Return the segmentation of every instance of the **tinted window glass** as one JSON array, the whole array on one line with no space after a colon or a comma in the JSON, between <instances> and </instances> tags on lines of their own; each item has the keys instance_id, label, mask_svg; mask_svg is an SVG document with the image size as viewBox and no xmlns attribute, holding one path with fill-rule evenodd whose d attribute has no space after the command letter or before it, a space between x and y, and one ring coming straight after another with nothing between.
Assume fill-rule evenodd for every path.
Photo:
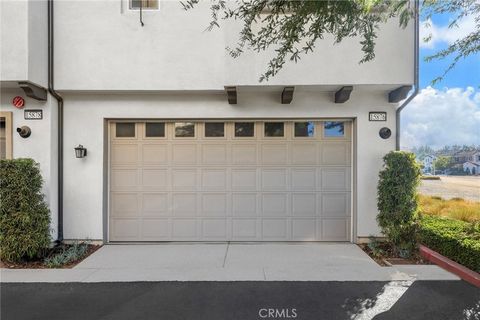
<instances>
[{"instance_id":1,"label":"tinted window glass","mask_svg":"<svg viewBox=\"0 0 480 320\"><path fill-rule=\"evenodd\" d=\"M130 0L130 9L139 9L141 6L142 8L143 9L158 9L158 0Z\"/></svg>"},{"instance_id":2,"label":"tinted window glass","mask_svg":"<svg viewBox=\"0 0 480 320\"><path fill-rule=\"evenodd\" d=\"M283 137L284 135L284 123L282 122L267 122L269 123L265 123L265 130L264 135L267 137Z\"/></svg>"},{"instance_id":3,"label":"tinted window glass","mask_svg":"<svg viewBox=\"0 0 480 320\"><path fill-rule=\"evenodd\" d=\"M145 127L146 133L146 137L165 137L165 123L146 123L146 129Z\"/></svg>"},{"instance_id":4,"label":"tinted window glass","mask_svg":"<svg viewBox=\"0 0 480 320\"><path fill-rule=\"evenodd\" d=\"M254 135L254 123L252 122L236 122L235 125L235 137L253 137Z\"/></svg>"},{"instance_id":5,"label":"tinted window glass","mask_svg":"<svg viewBox=\"0 0 480 320\"><path fill-rule=\"evenodd\" d=\"M325 122L324 125L324 133L325 137L343 137L344 135L344 122Z\"/></svg>"},{"instance_id":6,"label":"tinted window glass","mask_svg":"<svg viewBox=\"0 0 480 320\"><path fill-rule=\"evenodd\" d=\"M205 123L205 137L224 137L224 123Z\"/></svg>"},{"instance_id":7,"label":"tinted window glass","mask_svg":"<svg viewBox=\"0 0 480 320\"><path fill-rule=\"evenodd\" d=\"M312 122L295 122L294 130L295 132L295 137L313 137L314 135L314 123Z\"/></svg>"},{"instance_id":8,"label":"tinted window glass","mask_svg":"<svg viewBox=\"0 0 480 320\"><path fill-rule=\"evenodd\" d=\"M116 123L116 137L135 137L135 123Z\"/></svg>"},{"instance_id":9,"label":"tinted window glass","mask_svg":"<svg viewBox=\"0 0 480 320\"><path fill-rule=\"evenodd\" d=\"M194 123L187 122L183 123L184 122L180 123L175 123L175 137L194 137L195 135L195 128Z\"/></svg>"}]
</instances>

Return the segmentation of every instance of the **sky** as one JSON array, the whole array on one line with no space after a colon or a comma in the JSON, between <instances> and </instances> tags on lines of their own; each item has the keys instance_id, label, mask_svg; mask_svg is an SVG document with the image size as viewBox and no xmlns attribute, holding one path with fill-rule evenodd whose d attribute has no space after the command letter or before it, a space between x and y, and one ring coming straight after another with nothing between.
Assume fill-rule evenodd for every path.
<instances>
[{"instance_id":1,"label":"sky","mask_svg":"<svg viewBox=\"0 0 480 320\"><path fill-rule=\"evenodd\" d=\"M432 80L441 75L451 62L452 58L425 62L424 57L431 55L446 47L457 39L470 33L475 27L474 17L467 17L459 22L458 27L447 28L452 17L448 15L437 15L428 20L423 20L420 29L420 91L418 95L402 112L401 144L403 149L410 149L416 146L428 145L434 148L440 148L445 145L480 145L480 53L461 60L456 67L445 76L444 80L433 85ZM431 34L431 40L427 42L422 40Z\"/></svg>"}]
</instances>

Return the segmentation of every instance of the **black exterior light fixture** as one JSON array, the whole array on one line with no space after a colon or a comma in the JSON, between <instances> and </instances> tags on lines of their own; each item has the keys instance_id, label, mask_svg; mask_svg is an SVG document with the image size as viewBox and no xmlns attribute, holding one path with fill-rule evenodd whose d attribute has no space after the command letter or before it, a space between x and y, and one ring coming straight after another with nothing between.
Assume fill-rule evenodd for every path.
<instances>
[{"instance_id":1,"label":"black exterior light fixture","mask_svg":"<svg viewBox=\"0 0 480 320\"><path fill-rule=\"evenodd\" d=\"M31 133L31 131L30 127L26 126L23 126L16 129L17 133L23 138L27 138L30 137Z\"/></svg>"},{"instance_id":2,"label":"black exterior light fixture","mask_svg":"<svg viewBox=\"0 0 480 320\"><path fill-rule=\"evenodd\" d=\"M87 149L82 146L83 145L77 145L79 146L75 148L74 147L75 151L76 158L83 158L87 156Z\"/></svg>"}]
</instances>

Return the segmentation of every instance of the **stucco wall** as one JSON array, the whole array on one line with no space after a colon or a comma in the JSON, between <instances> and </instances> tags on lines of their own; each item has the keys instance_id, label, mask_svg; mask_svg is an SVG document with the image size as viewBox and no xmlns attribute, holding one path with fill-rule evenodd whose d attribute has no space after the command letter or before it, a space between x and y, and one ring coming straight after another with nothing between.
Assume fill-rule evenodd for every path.
<instances>
[{"instance_id":1,"label":"stucco wall","mask_svg":"<svg viewBox=\"0 0 480 320\"><path fill-rule=\"evenodd\" d=\"M357 131L356 135L358 164L357 183L358 236L367 236L378 233L376 221L376 181L382 162L383 155L395 147L395 115L394 106L387 104L384 92L353 92L350 101L344 104L332 104L332 92L309 92L299 89L295 94L294 101L289 105L279 104L279 92L239 92L239 105L228 105L224 94L173 94L119 95L65 94L65 149L64 156L65 182L64 201L65 239L80 238L103 239L103 218L102 214L103 194L103 176L104 118L130 118L141 119L151 118L174 119L187 118L191 119L202 118L259 118L336 118L341 117L356 118ZM388 111L388 122L368 122L368 111ZM88 149L88 156L83 159L75 158L74 149L80 143ZM391 127L393 136L386 140L382 140L377 133L382 126Z\"/></svg>"},{"instance_id":2,"label":"stucco wall","mask_svg":"<svg viewBox=\"0 0 480 320\"><path fill-rule=\"evenodd\" d=\"M57 217L57 201L58 197L57 186L57 134L56 130L57 126L57 107L55 101L49 96L47 102L42 102L26 97L21 89L2 89L0 93L1 99L0 110L6 112L12 112L12 116L13 158L31 158L40 163L40 169L44 182L43 191L51 212L51 216L52 222L51 226L53 239L56 239ZM43 110L43 120L24 120L24 112L25 109L39 109ZM32 132L30 137L22 139L15 129L25 125L29 126ZM24 109L19 109L12 106L11 101L16 96L21 96L25 98L25 105Z\"/></svg>"},{"instance_id":3,"label":"stucco wall","mask_svg":"<svg viewBox=\"0 0 480 320\"><path fill-rule=\"evenodd\" d=\"M48 86L48 17L47 0L35 0L28 2L28 52L28 80L47 88Z\"/></svg>"},{"instance_id":4,"label":"stucco wall","mask_svg":"<svg viewBox=\"0 0 480 320\"><path fill-rule=\"evenodd\" d=\"M48 77L48 67L47 60L48 46L47 42L48 38L48 33L47 0L36 0L32 1L24 0L17 0L13 1L0 1L0 33L1 37L0 54L0 81L29 81L41 86L47 87Z\"/></svg>"},{"instance_id":5,"label":"stucco wall","mask_svg":"<svg viewBox=\"0 0 480 320\"><path fill-rule=\"evenodd\" d=\"M56 71L55 75L57 89L65 90L217 90L226 85L257 85L259 77L264 71L271 55L247 52L238 59L231 58L224 47L234 47L237 42L239 23L223 23L221 27L210 32L204 30L210 21L209 1L202 2L193 10L185 12L178 1L160 1L160 10L144 11L144 28L140 25L138 12L127 9L127 0L78 1L57 1L55 7ZM375 61L359 64L362 55L358 39L345 39L341 44L335 45L330 37L318 42L314 53L302 58L298 64L288 63L278 76L270 80L268 85L281 85L285 84L306 85L390 84L399 85L413 83L413 23L406 29L399 28L397 21L392 20L382 28L378 35Z\"/></svg>"},{"instance_id":6,"label":"stucco wall","mask_svg":"<svg viewBox=\"0 0 480 320\"><path fill-rule=\"evenodd\" d=\"M0 34L1 38L0 51L0 81L22 80L26 80L28 72L28 5L27 1L0 1Z\"/></svg>"}]
</instances>

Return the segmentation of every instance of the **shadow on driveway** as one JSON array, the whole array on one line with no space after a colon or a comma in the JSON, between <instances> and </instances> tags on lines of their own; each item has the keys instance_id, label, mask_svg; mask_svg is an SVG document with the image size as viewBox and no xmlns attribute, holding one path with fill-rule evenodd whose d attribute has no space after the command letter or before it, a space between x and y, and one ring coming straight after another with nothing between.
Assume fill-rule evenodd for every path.
<instances>
[{"instance_id":1,"label":"shadow on driveway","mask_svg":"<svg viewBox=\"0 0 480 320\"><path fill-rule=\"evenodd\" d=\"M459 319L478 320L480 312L480 290L462 281L418 281L413 282L141 282L119 283L1 283L1 320L44 319L79 319L83 320L104 319L156 319L206 319L210 320L221 319L297 319L301 320L348 319Z\"/></svg>"}]
</instances>

